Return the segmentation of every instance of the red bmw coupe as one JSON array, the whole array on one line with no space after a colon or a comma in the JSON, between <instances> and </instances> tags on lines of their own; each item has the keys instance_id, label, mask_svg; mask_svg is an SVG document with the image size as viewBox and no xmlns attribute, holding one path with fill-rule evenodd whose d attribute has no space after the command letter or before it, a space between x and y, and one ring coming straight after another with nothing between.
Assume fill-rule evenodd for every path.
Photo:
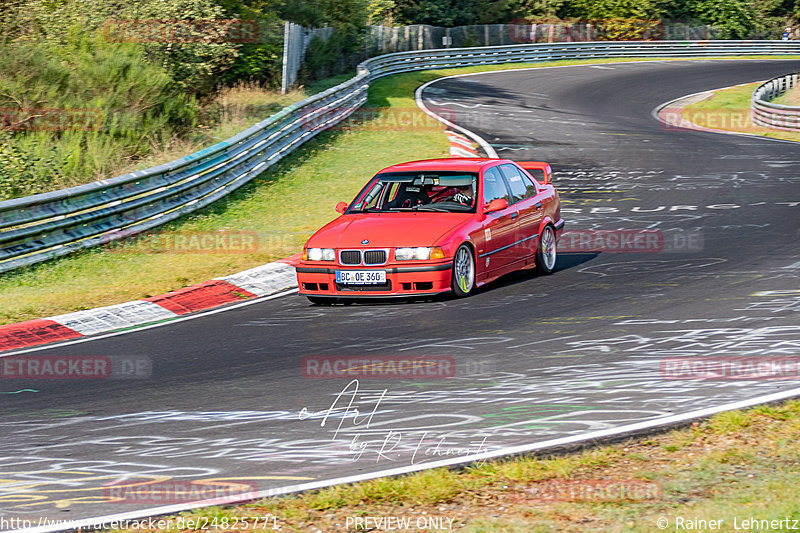
<instances>
[{"instance_id":1,"label":"red bmw coupe","mask_svg":"<svg viewBox=\"0 0 800 533\"><path fill-rule=\"evenodd\" d=\"M316 304L332 303L337 298L384 297L430 295L452 291L458 297L468 296L476 288L514 270L532 268L545 275L554 271L556 264L556 242L566 223L561 219L559 194L552 184L550 166L543 162L517 162L501 159L457 158L416 161L391 166L376 174L350 204L341 201L337 206L340 216L316 232L307 242L297 269L299 292Z\"/></svg>"}]
</instances>

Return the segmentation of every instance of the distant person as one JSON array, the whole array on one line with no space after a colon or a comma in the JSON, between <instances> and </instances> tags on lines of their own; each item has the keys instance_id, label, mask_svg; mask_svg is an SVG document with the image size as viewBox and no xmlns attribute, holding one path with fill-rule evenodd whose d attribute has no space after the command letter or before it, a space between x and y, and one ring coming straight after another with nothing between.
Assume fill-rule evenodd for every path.
<instances>
[{"instance_id":1,"label":"distant person","mask_svg":"<svg viewBox=\"0 0 800 533\"><path fill-rule=\"evenodd\" d=\"M785 41L792 40L793 40L792 35L792 29L788 26L783 33L781 39Z\"/></svg>"}]
</instances>

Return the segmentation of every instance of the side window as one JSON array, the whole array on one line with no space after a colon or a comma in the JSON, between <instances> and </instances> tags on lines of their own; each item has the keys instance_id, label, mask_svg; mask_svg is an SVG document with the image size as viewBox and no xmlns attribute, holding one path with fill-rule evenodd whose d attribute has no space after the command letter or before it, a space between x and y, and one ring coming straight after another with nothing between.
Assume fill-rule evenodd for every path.
<instances>
[{"instance_id":1,"label":"side window","mask_svg":"<svg viewBox=\"0 0 800 533\"><path fill-rule=\"evenodd\" d=\"M523 180L525 184L527 192L526 197L530 197L535 196L538 192L536 187L530 177L523 172L522 174Z\"/></svg>"},{"instance_id":2,"label":"side window","mask_svg":"<svg viewBox=\"0 0 800 533\"><path fill-rule=\"evenodd\" d=\"M503 179L497 167L492 167L484 172L483 185L483 194L484 204L487 205L494 199L501 198L508 200L508 193Z\"/></svg>"},{"instance_id":3,"label":"side window","mask_svg":"<svg viewBox=\"0 0 800 533\"><path fill-rule=\"evenodd\" d=\"M505 176L511 190L514 203L522 200L529 196L529 190L521 172L513 165L506 164L499 166Z\"/></svg>"}]
</instances>

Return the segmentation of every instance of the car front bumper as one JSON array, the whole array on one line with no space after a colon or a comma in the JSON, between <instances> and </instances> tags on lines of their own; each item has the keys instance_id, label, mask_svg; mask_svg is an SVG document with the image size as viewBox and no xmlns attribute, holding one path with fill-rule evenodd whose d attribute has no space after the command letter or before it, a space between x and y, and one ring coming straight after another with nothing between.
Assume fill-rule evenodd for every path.
<instances>
[{"instance_id":1,"label":"car front bumper","mask_svg":"<svg viewBox=\"0 0 800 533\"><path fill-rule=\"evenodd\" d=\"M296 267L300 295L348 298L430 295L451 291L451 279L452 263L449 259L447 262L384 265L379 267L361 267L357 268L306 262L302 262ZM341 285L336 283L336 270L382 270L386 272L386 283L379 285Z\"/></svg>"}]
</instances>

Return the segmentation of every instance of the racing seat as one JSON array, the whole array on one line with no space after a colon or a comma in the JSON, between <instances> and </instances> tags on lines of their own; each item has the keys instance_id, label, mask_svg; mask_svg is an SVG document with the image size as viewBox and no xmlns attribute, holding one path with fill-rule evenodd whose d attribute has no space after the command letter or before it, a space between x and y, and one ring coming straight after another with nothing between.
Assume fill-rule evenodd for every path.
<instances>
[{"instance_id":1,"label":"racing seat","mask_svg":"<svg viewBox=\"0 0 800 533\"><path fill-rule=\"evenodd\" d=\"M401 188L397 193L396 197L388 205L389 208L405 207L406 208L424 204L430 203L430 199L426 190L422 187L409 185Z\"/></svg>"}]
</instances>

